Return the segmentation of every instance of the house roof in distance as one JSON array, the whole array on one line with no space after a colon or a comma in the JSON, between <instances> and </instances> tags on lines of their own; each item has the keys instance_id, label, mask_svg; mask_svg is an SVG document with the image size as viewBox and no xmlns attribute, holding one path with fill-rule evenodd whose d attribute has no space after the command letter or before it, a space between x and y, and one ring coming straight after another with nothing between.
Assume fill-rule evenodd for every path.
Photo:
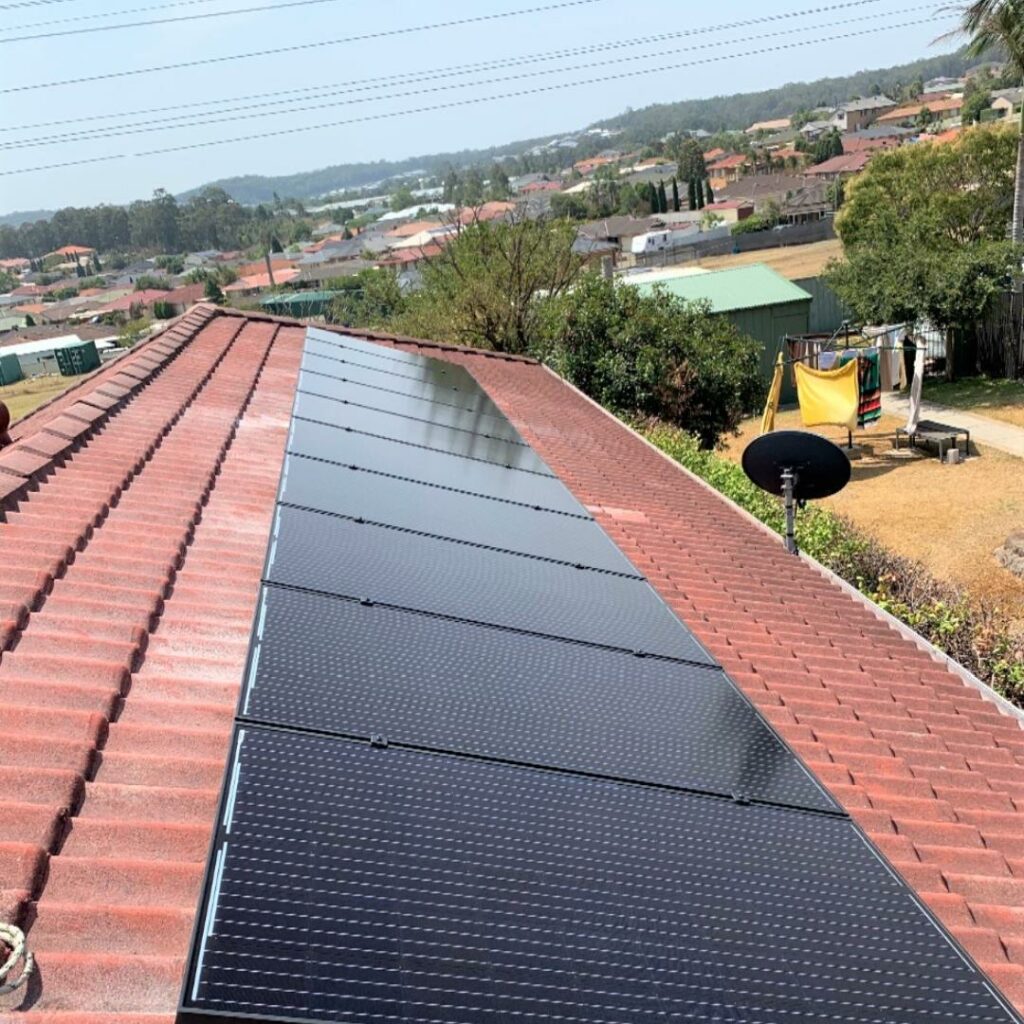
<instances>
[{"instance_id":1,"label":"house roof in distance","mask_svg":"<svg viewBox=\"0 0 1024 1024\"><path fill-rule=\"evenodd\" d=\"M854 152L841 154L806 169L805 173L811 176L824 176L832 174L857 173L862 170L870 160L873 150L866 150L862 149Z\"/></svg>"},{"instance_id":2,"label":"house roof in distance","mask_svg":"<svg viewBox=\"0 0 1024 1024\"><path fill-rule=\"evenodd\" d=\"M12 427L15 444L0 453L2 604L0 639L0 770L6 782L0 857L4 865L1 917L27 925L40 970L25 1017L32 1024L171 1024L176 1005L272 520L304 334L298 322L201 306ZM1018 1008L1024 1007L1024 793L1021 719L807 559L790 557L767 531L539 364L407 338L354 332L370 343L447 360L467 370L618 545L858 824L878 851ZM4 1010L23 996L2 996Z\"/></svg>"},{"instance_id":3,"label":"house roof in distance","mask_svg":"<svg viewBox=\"0 0 1024 1024\"><path fill-rule=\"evenodd\" d=\"M841 105L840 110L848 112L858 112L869 111L897 106L896 103L887 96L880 94L849 101Z\"/></svg>"},{"instance_id":4,"label":"house roof in distance","mask_svg":"<svg viewBox=\"0 0 1024 1024\"><path fill-rule=\"evenodd\" d=\"M658 287L677 297L690 301L708 301L713 312L724 313L794 302L810 301L811 295L763 263L660 280L652 284L640 282L636 285L642 293L649 293Z\"/></svg>"}]
</instances>

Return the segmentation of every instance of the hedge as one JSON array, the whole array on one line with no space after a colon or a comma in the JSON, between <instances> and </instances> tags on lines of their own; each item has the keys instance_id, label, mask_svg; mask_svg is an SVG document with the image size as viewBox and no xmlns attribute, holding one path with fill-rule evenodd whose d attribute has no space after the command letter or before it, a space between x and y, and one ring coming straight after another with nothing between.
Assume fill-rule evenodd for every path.
<instances>
[{"instance_id":1,"label":"hedge","mask_svg":"<svg viewBox=\"0 0 1024 1024\"><path fill-rule=\"evenodd\" d=\"M1024 706L1024 636L1011 630L997 607L970 597L962 588L936 579L921 563L896 555L854 526L847 518L820 506L808 506L798 518L797 539L800 549L821 563L1014 703ZM651 421L634 425L653 444L779 534L784 531L784 512L780 501L752 485L739 466L700 446L695 437L663 423Z\"/></svg>"}]
</instances>

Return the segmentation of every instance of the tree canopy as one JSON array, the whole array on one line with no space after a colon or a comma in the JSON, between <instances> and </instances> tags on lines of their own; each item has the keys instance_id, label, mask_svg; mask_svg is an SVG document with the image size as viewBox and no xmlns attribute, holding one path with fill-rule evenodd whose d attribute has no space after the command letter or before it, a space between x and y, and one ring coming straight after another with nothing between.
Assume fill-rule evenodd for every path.
<instances>
[{"instance_id":1,"label":"tree canopy","mask_svg":"<svg viewBox=\"0 0 1024 1024\"><path fill-rule=\"evenodd\" d=\"M991 295L1006 285L1015 263L1015 247L1006 240L1006 228L1012 206L1017 140L1015 133L1001 128L973 128L946 145L924 143L877 153L865 170L848 184L844 204L835 221L844 249L844 260L831 265L827 276L840 297L864 322L895 322L928 317L940 327L964 326L980 318Z\"/></svg>"}]
</instances>

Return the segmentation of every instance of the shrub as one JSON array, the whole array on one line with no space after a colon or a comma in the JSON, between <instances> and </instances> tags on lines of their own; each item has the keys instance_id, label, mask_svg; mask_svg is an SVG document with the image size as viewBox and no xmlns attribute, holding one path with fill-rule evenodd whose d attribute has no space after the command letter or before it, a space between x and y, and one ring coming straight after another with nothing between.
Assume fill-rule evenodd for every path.
<instances>
[{"instance_id":1,"label":"shrub","mask_svg":"<svg viewBox=\"0 0 1024 1024\"><path fill-rule=\"evenodd\" d=\"M684 301L659 289L648 295L589 273L560 299L546 303L544 336L548 339L547 350L540 353L561 374L601 404L618 412L665 420L696 435L705 447L714 447L723 433L732 432L763 391L756 343L724 318L710 313L708 306Z\"/></svg>"},{"instance_id":2,"label":"shrub","mask_svg":"<svg viewBox=\"0 0 1024 1024\"><path fill-rule=\"evenodd\" d=\"M845 517L819 506L808 506L797 520L797 538L800 548L1009 699L1024 706L1024 636L1011 632L998 608L974 599L958 586L935 579L922 564L896 555L856 528ZM752 485L739 466L703 448L694 437L663 423L650 421L637 426L652 443L779 534L784 531L784 514L781 502Z\"/></svg>"}]
</instances>

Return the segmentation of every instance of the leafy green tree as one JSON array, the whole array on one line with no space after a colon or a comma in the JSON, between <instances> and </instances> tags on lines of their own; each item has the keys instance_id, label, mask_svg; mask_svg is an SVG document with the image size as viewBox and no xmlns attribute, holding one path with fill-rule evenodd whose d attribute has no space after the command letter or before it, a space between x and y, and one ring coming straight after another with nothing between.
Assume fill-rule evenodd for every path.
<instances>
[{"instance_id":1,"label":"leafy green tree","mask_svg":"<svg viewBox=\"0 0 1024 1024\"><path fill-rule=\"evenodd\" d=\"M1013 204L1013 170L1017 149L1016 132L978 126L946 145L923 144L878 152L865 170L847 184L845 203L836 218L836 229L843 243L844 259L829 266L827 277L841 299L865 322L896 322L929 317L940 329L969 328L982 316L992 295L1005 289L1021 258L1021 249L1006 239L1006 222Z\"/></svg>"},{"instance_id":2,"label":"leafy green tree","mask_svg":"<svg viewBox=\"0 0 1024 1024\"><path fill-rule=\"evenodd\" d=\"M397 212L411 207L415 205L416 200L409 186L403 185L391 196L390 205L391 210Z\"/></svg>"},{"instance_id":3,"label":"leafy green tree","mask_svg":"<svg viewBox=\"0 0 1024 1024\"><path fill-rule=\"evenodd\" d=\"M674 176L672 179L672 208L674 212L680 212L680 197L677 180Z\"/></svg>"},{"instance_id":4,"label":"leafy green tree","mask_svg":"<svg viewBox=\"0 0 1024 1024\"><path fill-rule=\"evenodd\" d=\"M1007 72L1014 84L1020 85L1024 76L1024 3L1020 0L975 0L960 6L960 33L968 37L967 55L976 57L992 49L1001 50L1007 57ZM1014 243L1024 243L1024 109L1022 109L1017 150L1011 226L1011 238Z\"/></svg>"},{"instance_id":5,"label":"leafy green tree","mask_svg":"<svg viewBox=\"0 0 1024 1024\"><path fill-rule=\"evenodd\" d=\"M983 75L978 78L970 80L965 87L961 113L962 124L973 124L981 122L983 113L990 109L992 97L988 88L984 83L988 81Z\"/></svg>"},{"instance_id":6,"label":"leafy green tree","mask_svg":"<svg viewBox=\"0 0 1024 1024\"><path fill-rule=\"evenodd\" d=\"M503 352L526 353L536 344L543 305L567 291L579 275L583 261L572 251L577 229L567 221L533 221L516 218L468 225L446 244L442 253L422 265L422 288L410 296L406 309L393 321L398 330L411 335L483 347Z\"/></svg>"},{"instance_id":7,"label":"leafy green tree","mask_svg":"<svg viewBox=\"0 0 1024 1024\"><path fill-rule=\"evenodd\" d=\"M915 118L915 125L919 128L926 129L936 122L936 116L927 105L924 105Z\"/></svg>"},{"instance_id":8,"label":"leafy green tree","mask_svg":"<svg viewBox=\"0 0 1024 1024\"><path fill-rule=\"evenodd\" d=\"M697 141L688 137L680 146L677 154L678 176L689 181L694 179L701 180L706 176L706 169L703 151Z\"/></svg>"},{"instance_id":9,"label":"leafy green tree","mask_svg":"<svg viewBox=\"0 0 1024 1024\"><path fill-rule=\"evenodd\" d=\"M329 322L349 326L374 328L386 326L392 319L400 315L406 309L406 300L394 271L388 268L367 268L353 276L329 282L331 288L340 292L332 301L328 316Z\"/></svg>"},{"instance_id":10,"label":"leafy green tree","mask_svg":"<svg viewBox=\"0 0 1024 1024\"><path fill-rule=\"evenodd\" d=\"M460 178L454 167L449 165L444 175L442 188L443 188L442 198L445 203L453 203L458 201L458 196L461 183Z\"/></svg>"},{"instance_id":11,"label":"leafy green tree","mask_svg":"<svg viewBox=\"0 0 1024 1024\"><path fill-rule=\"evenodd\" d=\"M705 303L688 303L660 289L645 297L638 289L607 280L596 274L586 274L572 290L544 305L545 359L560 373L600 403L620 413L666 420L698 436L705 447L714 447L725 433L735 430L742 416L759 400L763 392L757 343L743 334L724 317L713 315Z\"/></svg>"},{"instance_id":12,"label":"leafy green tree","mask_svg":"<svg viewBox=\"0 0 1024 1024\"><path fill-rule=\"evenodd\" d=\"M225 300L225 296L215 277L208 277L205 282L204 289L204 298L208 301L221 306Z\"/></svg>"},{"instance_id":13,"label":"leafy green tree","mask_svg":"<svg viewBox=\"0 0 1024 1024\"><path fill-rule=\"evenodd\" d=\"M590 207L586 199L578 194L557 193L551 197L551 211L555 217L581 221L590 218Z\"/></svg>"},{"instance_id":14,"label":"leafy green tree","mask_svg":"<svg viewBox=\"0 0 1024 1024\"><path fill-rule=\"evenodd\" d=\"M488 199L498 201L508 200L510 193L510 178L500 163L495 162L490 169L487 195Z\"/></svg>"},{"instance_id":15,"label":"leafy green tree","mask_svg":"<svg viewBox=\"0 0 1024 1024\"><path fill-rule=\"evenodd\" d=\"M0 269L0 293L6 293L14 290L18 285L18 278L12 274L4 270Z\"/></svg>"}]
</instances>

